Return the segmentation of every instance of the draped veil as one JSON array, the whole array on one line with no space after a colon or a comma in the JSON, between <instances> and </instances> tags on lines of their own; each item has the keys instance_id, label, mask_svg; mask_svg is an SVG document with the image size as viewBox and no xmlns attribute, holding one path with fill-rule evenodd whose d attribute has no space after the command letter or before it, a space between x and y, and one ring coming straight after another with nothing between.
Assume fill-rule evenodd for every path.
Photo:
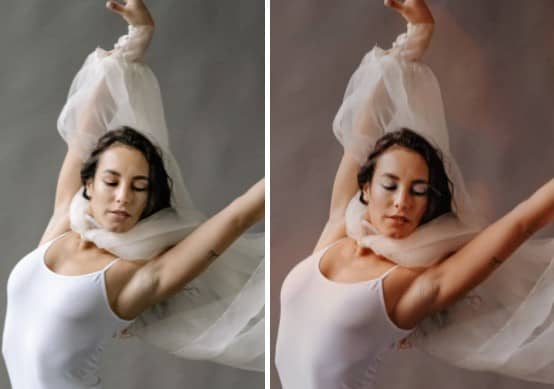
<instances>
[{"instance_id":1,"label":"draped veil","mask_svg":"<svg viewBox=\"0 0 554 389\"><path fill-rule=\"evenodd\" d=\"M82 189L75 194L70 209L71 228L83 237L119 257L130 260L152 258L184 238L206 218L194 205L184 183L180 170L170 149L168 134L158 82L152 71L142 60L153 33L153 26L129 26L128 34L120 38L110 53L99 48L89 55L72 82L67 99L58 119L58 130L70 148L84 160L89 156L99 137L108 131L128 126L142 133L161 149L164 165L172 181L171 206L142 220L127 233L115 233L104 230L87 214L88 202L82 195ZM174 297L154 307L137 318L127 332L183 358L205 359L250 370L264 370L264 234L249 234L239 239L228 249L203 273L191 282Z\"/></svg>"},{"instance_id":2,"label":"draped veil","mask_svg":"<svg viewBox=\"0 0 554 389\"><path fill-rule=\"evenodd\" d=\"M404 128L408 128L420 134L441 151L446 171L453 184L452 213L443 215L420 227L407 238L393 239L378 234L364 218L364 206L358 201L359 193L354 196L347 209L345 219L347 234L366 247L394 262L406 267L428 267L462 246L482 228L476 204L465 189L465 183L454 157L450 150L448 131L439 84L431 69L420 60L431 39L433 24L408 24L407 32L399 36L389 51L376 47L366 54L349 81L343 101L333 122L333 131L348 153L361 164L365 161L376 140L386 133ZM474 370L486 370L534 381L554 383L554 356L549 352L554 342L554 314L551 309L554 302L554 239L529 241L513 254L508 261L481 285L453 306L421 323L408 340L430 354L457 366Z\"/></svg>"}]
</instances>

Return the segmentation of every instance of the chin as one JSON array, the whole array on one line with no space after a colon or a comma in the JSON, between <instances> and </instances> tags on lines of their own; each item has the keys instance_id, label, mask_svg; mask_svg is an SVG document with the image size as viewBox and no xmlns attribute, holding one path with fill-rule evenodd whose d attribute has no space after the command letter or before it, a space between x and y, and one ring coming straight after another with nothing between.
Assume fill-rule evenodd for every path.
<instances>
[{"instance_id":1,"label":"chin","mask_svg":"<svg viewBox=\"0 0 554 389\"><path fill-rule=\"evenodd\" d=\"M117 233L123 233L128 231L133 227L126 224L128 223L123 224L111 223L104 223L103 226L107 231Z\"/></svg>"},{"instance_id":2,"label":"chin","mask_svg":"<svg viewBox=\"0 0 554 389\"><path fill-rule=\"evenodd\" d=\"M118 220L108 216L109 217L103 217L98 223L106 230L110 232L119 233L124 233L132 229L136 225L138 221L133 217L127 218L123 220Z\"/></svg>"},{"instance_id":3,"label":"chin","mask_svg":"<svg viewBox=\"0 0 554 389\"><path fill-rule=\"evenodd\" d=\"M408 235L406 235L401 233L395 232L390 232L386 234L384 234L388 237L392 239L401 239Z\"/></svg>"},{"instance_id":4,"label":"chin","mask_svg":"<svg viewBox=\"0 0 554 389\"><path fill-rule=\"evenodd\" d=\"M382 234L392 239L402 239L408 237L415 230L409 229L391 229L389 228Z\"/></svg>"}]
</instances>

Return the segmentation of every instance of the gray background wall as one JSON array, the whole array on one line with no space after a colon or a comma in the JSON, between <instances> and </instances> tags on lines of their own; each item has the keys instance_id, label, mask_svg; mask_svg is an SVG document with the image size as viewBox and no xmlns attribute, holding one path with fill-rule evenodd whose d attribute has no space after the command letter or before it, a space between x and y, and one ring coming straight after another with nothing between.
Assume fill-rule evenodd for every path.
<instances>
[{"instance_id":1,"label":"gray background wall","mask_svg":"<svg viewBox=\"0 0 554 389\"><path fill-rule=\"evenodd\" d=\"M441 84L453 149L476 200L484 207L486 217L490 220L500 216L554 175L554 116L552 112L554 97L554 3L550 0L519 1L429 0L436 19L436 34L424 60L433 68ZM398 34L405 31L405 24L397 14L385 8L381 0L297 0L273 2L271 8L271 307L271 343L274 347L279 315L279 293L283 279L293 266L310 253L326 220L333 178L343 151L331 133L332 120L340 104L348 79L364 54L376 43L387 48ZM465 372L433 360L412 349L389 357L379 376L380 388L436 388L448 381L448 388L541 388L547 385L527 383L485 373ZM281 388L273 367L271 382L273 389ZM540 236L554 236L552 225Z\"/></svg>"},{"instance_id":2,"label":"gray background wall","mask_svg":"<svg viewBox=\"0 0 554 389\"><path fill-rule=\"evenodd\" d=\"M173 148L191 193L197 204L206 214L212 214L224 206L264 174L264 3L259 0L225 2L212 0L166 0L148 2L157 24L154 42L146 58L160 81ZM0 321L4 321L6 293L5 286L10 270L20 258L36 247L51 213L57 176L65 151L65 145L56 132L56 118L63 104L72 79L87 55L97 46L110 49L118 37L126 32L126 24L104 7L104 1L27 0L14 2L3 2L0 14L0 115L1 125L0 160L1 204L0 245L2 252L0 267ZM132 340L111 344L104 355L103 368L106 388L134 389L211 388L262 388L264 375L219 366L208 362L186 361L172 357ZM10 387L3 362L0 366L0 388Z\"/></svg>"}]
</instances>

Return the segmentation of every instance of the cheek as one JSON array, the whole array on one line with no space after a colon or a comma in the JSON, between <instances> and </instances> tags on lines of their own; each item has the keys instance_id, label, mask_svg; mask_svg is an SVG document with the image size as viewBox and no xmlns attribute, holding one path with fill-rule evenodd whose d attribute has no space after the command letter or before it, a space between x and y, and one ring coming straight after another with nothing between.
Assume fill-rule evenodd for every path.
<instances>
[{"instance_id":1,"label":"cheek","mask_svg":"<svg viewBox=\"0 0 554 389\"><path fill-rule=\"evenodd\" d=\"M113 188L105 184L99 179L95 179L95 180L91 186L90 185L89 193L92 198L96 197L99 198L105 198L109 196L112 191L113 193Z\"/></svg>"},{"instance_id":2,"label":"cheek","mask_svg":"<svg viewBox=\"0 0 554 389\"><path fill-rule=\"evenodd\" d=\"M427 197L418 197L415 202L415 208L420 218L424 215L427 209L429 201Z\"/></svg>"},{"instance_id":3,"label":"cheek","mask_svg":"<svg viewBox=\"0 0 554 389\"><path fill-rule=\"evenodd\" d=\"M376 210L383 209L390 205L393 201L394 197L391 192L384 189L378 186L372 188L370 193L369 200L369 206Z\"/></svg>"},{"instance_id":4,"label":"cheek","mask_svg":"<svg viewBox=\"0 0 554 389\"><path fill-rule=\"evenodd\" d=\"M110 200L110 194L108 190L101 184L95 183L94 187L87 188L87 192L90 198L89 203L89 208L97 217L102 212L105 207L106 209L106 205Z\"/></svg>"},{"instance_id":5,"label":"cheek","mask_svg":"<svg viewBox=\"0 0 554 389\"><path fill-rule=\"evenodd\" d=\"M102 201L102 199L106 197L106 194L104 188L102 187L102 183L98 182L94 182L87 186L87 193L90 198L89 202L90 202L91 205L95 205L97 203Z\"/></svg>"},{"instance_id":6,"label":"cheek","mask_svg":"<svg viewBox=\"0 0 554 389\"><path fill-rule=\"evenodd\" d=\"M146 192L137 192L135 199L135 203L136 209L140 211L141 214L146 207L148 202L149 194Z\"/></svg>"},{"instance_id":7,"label":"cheek","mask_svg":"<svg viewBox=\"0 0 554 389\"><path fill-rule=\"evenodd\" d=\"M366 211L366 216L367 220L374 224L377 223L390 205L392 197L390 193L377 187L378 188L372 188L369 196L368 197L368 203Z\"/></svg>"}]
</instances>

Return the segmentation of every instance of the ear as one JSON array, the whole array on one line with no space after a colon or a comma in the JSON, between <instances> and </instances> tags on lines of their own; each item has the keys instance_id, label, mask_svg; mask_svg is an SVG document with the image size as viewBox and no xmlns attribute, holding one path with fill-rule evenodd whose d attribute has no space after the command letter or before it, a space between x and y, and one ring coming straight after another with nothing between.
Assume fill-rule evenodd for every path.
<instances>
[{"instance_id":1,"label":"ear","mask_svg":"<svg viewBox=\"0 0 554 389\"><path fill-rule=\"evenodd\" d=\"M85 187L86 193L89 198L92 198L92 194L94 189L94 180L91 178L89 178L86 182Z\"/></svg>"},{"instance_id":2,"label":"ear","mask_svg":"<svg viewBox=\"0 0 554 389\"><path fill-rule=\"evenodd\" d=\"M371 183L370 182L366 182L363 186L362 191L362 196L365 202L368 203L369 203L371 195L370 192Z\"/></svg>"}]
</instances>

